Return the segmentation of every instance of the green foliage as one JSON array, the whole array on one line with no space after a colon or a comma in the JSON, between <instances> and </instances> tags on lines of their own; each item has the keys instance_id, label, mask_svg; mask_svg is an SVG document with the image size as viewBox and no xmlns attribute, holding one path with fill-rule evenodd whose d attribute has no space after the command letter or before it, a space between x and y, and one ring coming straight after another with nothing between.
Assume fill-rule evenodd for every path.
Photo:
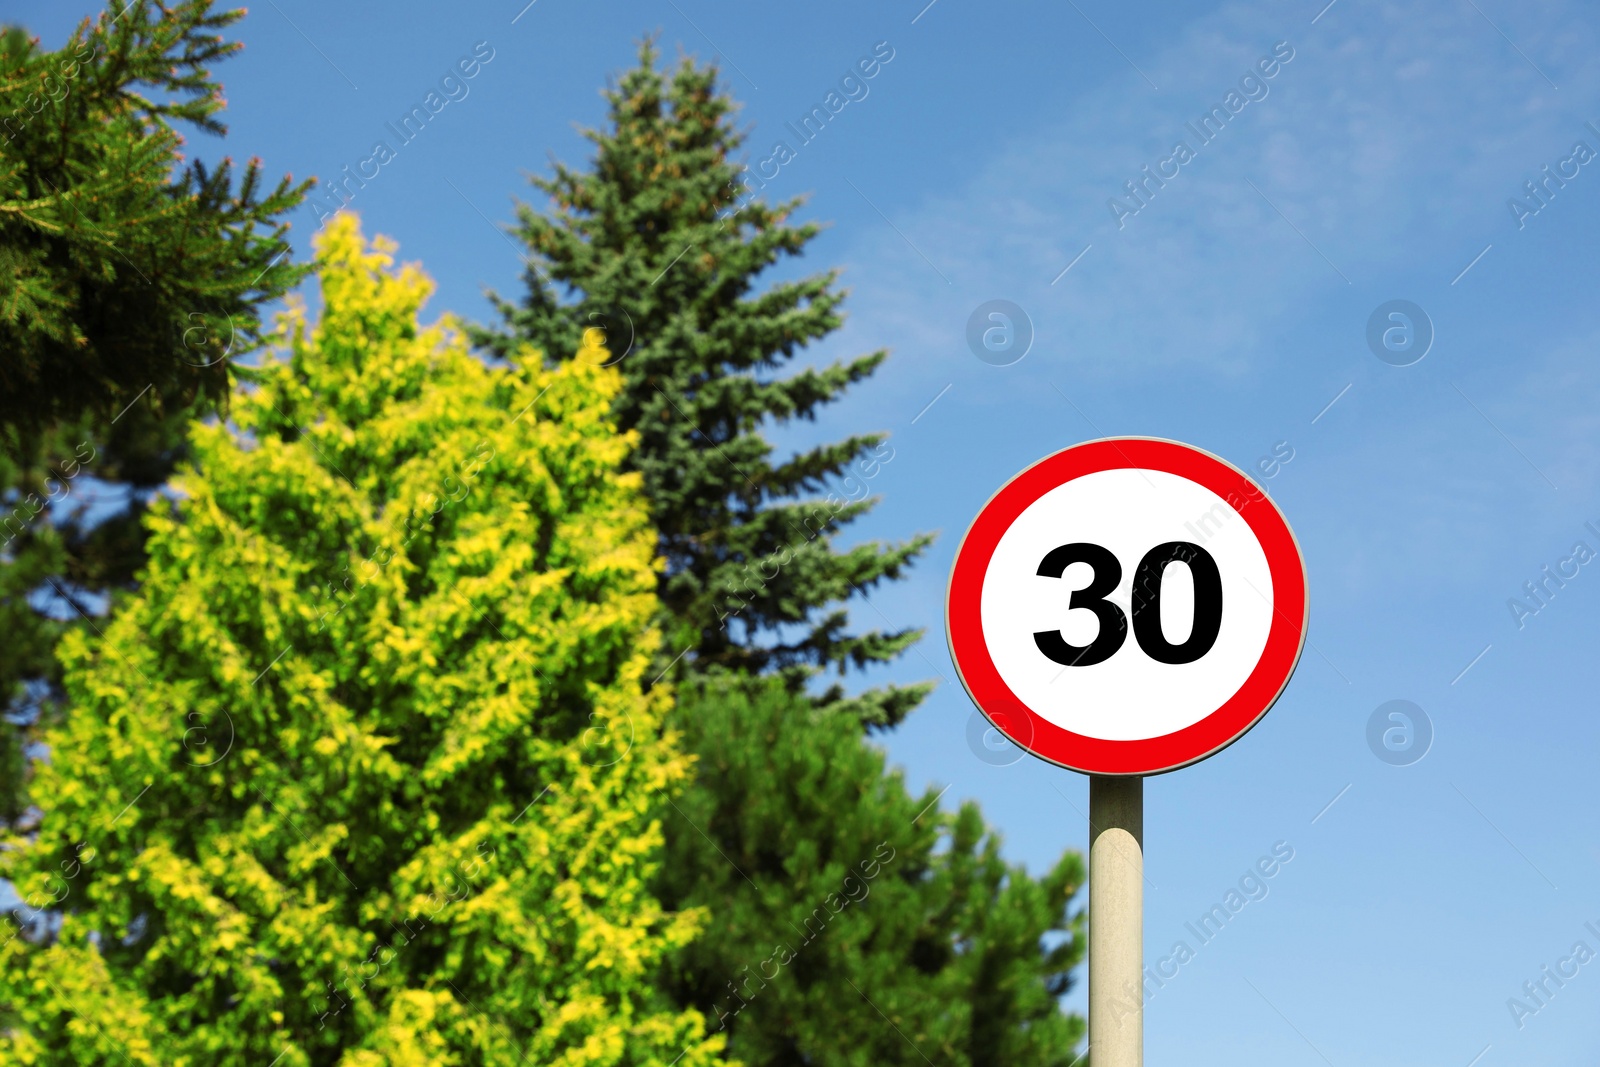
<instances>
[{"instance_id":1,"label":"green foliage","mask_svg":"<svg viewBox=\"0 0 1600 1067\"><path fill-rule=\"evenodd\" d=\"M103 612L108 591L128 588L144 559L144 531L141 521L147 502L175 467L185 448L185 422L140 402L113 424L90 416L61 423L25 440L32 459L14 464L0 459L0 518L0 632L7 634L7 654L0 658L0 701L11 721L0 725L0 750L20 755L22 744L60 711L59 667L54 652L61 635ZM23 762L0 757L0 821L13 822L25 805Z\"/></svg>"},{"instance_id":2,"label":"green foliage","mask_svg":"<svg viewBox=\"0 0 1600 1067\"><path fill-rule=\"evenodd\" d=\"M96 639L70 633L62 651L72 712L48 738L52 757L35 784L44 820L34 840L13 833L0 862L42 925L0 947L1 1062L31 1064L274 1065L704 1065L722 1045L695 1012L654 1008L650 978L661 956L689 939L700 916L668 913L647 892L661 843L651 811L680 788L690 763L661 725L669 691L643 685L655 645L653 543L636 476L617 473L631 442L609 422L616 373L580 361L557 370L484 367L449 321L424 328L416 316L432 285L415 267L391 270L391 243L367 250L349 216L332 223L318 245L324 313L313 327L298 308L285 319L286 360L269 360L234 399L231 422L194 425L193 462L175 483L177 502L149 513L149 559L140 588Z\"/></svg>"},{"instance_id":3,"label":"green foliage","mask_svg":"<svg viewBox=\"0 0 1600 1067\"><path fill-rule=\"evenodd\" d=\"M186 0L169 8L149 0L134 0L123 11L83 22L61 50L45 53L18 27L0 33L0 349L0 426L37 428L129 400L150 385L167 399L224 398L229 384L227 353L250 348L258 333L255 305L284 293L304 271L293 265L276 265L287 224L277 218L299 202L303 190L286 179L264 194L259 163L247 165L236 188L230 161L212 169L196 159L184 165L183 139L170 123L179 120L220 135L221 88L209 68L241 47L219 36L244 11L212 12L213 0Z\"/></svg>"},{"instance_id":4,"label":"green foliage","mask_svg":"<svg viewBox=\"0 0 1600 1067\"><path fill-rule=\"evenodd\" d=\"M862 667L891 660L920 636L920 631L849 633L842 602L900 574L931 539L835 550L832 535L871 507L871 500L812 497L840 477L859 487L876 472L887 449L884 433L859 435L775 462L761 427L807 418L873 372L887 355L883 352L778 379L773 372L842 323L835 271L756 290L757 275L803 250L819 227L785 222L799 200L772 207L755 200L739 203L739 165L731 158L744 138L732 125L733 100L717 90L715 70L684 62L668 81L655 67L654 49L646 42L639 63L605 94L611 108L607 129L587 131L597 153L586 171L557 165L554 178L533 183L553 199L551 216L520 207L517 234L529 249L528 294L521 308L495 298L508 329L475 331L472 338L503 357L525 342L553 357L576 351L586 332L603 330L614 350L631 341L619 363L626 385L615 406L619 425L640 435L632 465L642 473L666 567L660 582L669 657L689 648L691 669L784 670L796 688L817 668ZM895 723L924 696L926 686L884 689L851 701L835 686L822 699L874 725Z\"/></svg>"},{"instance_id":5,"label":"green foliage","mask_svg":"<svg viewBox=\"0 0 1600 1067\"><path fill-rule=\"evenodd\" d=\"M287 179L268 192L253 160L237 180L228 160L214 168L184 158L177 122L220 134L223 99L211 68L241 47L219 36L243 11L213 12L211 0L191 0L171 5L119 0L95 21L85 21L60 50L46 52L17 27L0 31L0 627L8 636L8 655L0 659L0 705L15 722L47 721L60 689L53 650L61 633L101 607L108 592L128 587L144 558L141 518L145 502L171 475L184 450L186 423L227 397L231 360L259 343L258 305L282 297L307 270L285 260L285 215L303 196ZM0 820L11 821L21 807L20 735L0 725Z\"/></svg>"},{"instance_id":6,"label":"green foliage","mask_svg":"<svg viewBox=\"0 0 1600 1067\"><path fill-rule=\"evenodd\" d=\"M934 790L913 798L849 720L819 711L771 681L715 678L683 689L679 719L699 760L695 785L677 803L681 817L699 830L671 834L660 880L665 898L711 904L714 920L692 945L675 956L668 987L681 1002L708 1006L713 1025L731 1032L729 1055L751 1065L797 1064L1004 1067L1072 1064L1084 1030L1082 1019L1061 1014L1056 1001L1083 955L1083 914L1068 907L1084 878L1081 858L1069 852L1038 880L1001 860L998 836L987 832L975 804L952 815L939 811Z\"/></svg>"},{"instance_id":7,"label":"green foliage","mask_svg":"<svg viewBox=\"0 0 1600 1067\"><path fill-rule=\"evenodd\" d=\"M639 434L631 465L642 474L666 567L661 579L668 657L677 654L686 697L672 717L697 759L697 780L676 809L663 811L668 855L656 885L667 908L709 908L714 919L697 941L675 955L665 989L675 1003L698 1008L730 1034L729 1053L752 1065L923 1063L1062 1065L1072 1062L1083 1022L1060 1011L1057 1000L1082 952L1080 922L1068 907L1081 878L1079 857L1068 854L1042 879L1004 864L975 807L946 817L930 797L912 798L861 734L899 721L927 692L924 686L888 687L849 697L836 685L813 697L802 686L816 669L862 667L895 658L920 632L849 634L842 605L851 595L900 576L929 539L835 550L833 534L871 506L864 489L893 455L882 434L859 435L776 462L762 428L813 414L880 365L884 353L779 378L779 367L841 324L835 272L756 288L761 272L801 253L818 228L785 221L797 205L741 200L733 101L717 87L716 71L687 62L663 76L648 42L637 65L608 94L609 116L590 166L535 183L554 201L548 217L522 207L518 233L530 250L529 291L521 307L499 301L507 329L473 331L473 340L510 359L525 342L557 355L602 332L619 352L624 387L615 404L620 423ZM874 882L868 902L848 908L803 948L787 940L885 840L898 857ZM729 988L760 970L786 942L796 958L741 1008ZM917 1044L911 1049L882 1018L880 1008ZM814 498L842 477L846 492Z\"/></svg>"}]
</instances>

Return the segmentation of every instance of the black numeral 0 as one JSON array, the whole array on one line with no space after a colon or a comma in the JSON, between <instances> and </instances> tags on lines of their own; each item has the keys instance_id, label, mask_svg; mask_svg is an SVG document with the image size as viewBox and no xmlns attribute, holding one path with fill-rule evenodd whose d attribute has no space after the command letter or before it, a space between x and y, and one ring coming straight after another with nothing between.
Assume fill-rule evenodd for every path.
<instances>
[{"instance_id":1,"label":"black numeral 0","mask_svg":"<svg viewBox=\"0 0 1600 1067\"><path fill-rule=\"evenodd\" d=\"M1146 654L1158 662L1177 665L1192 663L1211 650L1219 634L1222 616L1222 589L1219 571L1213 557L1198 545L1179 541L1158 545L1143 556L1135 572L1132 595L1133 630L1139 645ZM1160 607L1161 587L1166 566L1174 562L1184 562L1190 570L1195 594L1190 635L1179 646L1168 643L1162 630Z\"/></svg>"},{"instance_id":2,"label":"black numeral 0","mask_svg":"<svg viewBox=\"0 0 1600 1067\"><path fill-rule=\"evenodd\" d=\"M1195 662L1211 650L1219 634L1222 616L1222 591L1220 574L1213 557L1197 544L1179 541L1156 546L1144 555L1135 572L1132 596L1133 633L1141 649L1157 662L1178 665ZM1089 585L1072 593L1068 609L1083 608L1095 612L1100 628L1091 644L1081 647L1068 643L1059 630L1034 633L1037 648L1052 661L1068 666L1088 666L1104 662L1118 651L1127 637L1128 621L1120 608L1104 598L1120 584L1122 565L1109 550L1097 544L1076 542L1053 549L1040 563L1037 574L1058 579L1072 562L1088 563L1093 573ZM1189 636L1179 645L1168 642L1161 627L1160 597L1165 568L1176 561L1188 565L1194 588L1194 608Z\"/></svg>"}]
</instances>

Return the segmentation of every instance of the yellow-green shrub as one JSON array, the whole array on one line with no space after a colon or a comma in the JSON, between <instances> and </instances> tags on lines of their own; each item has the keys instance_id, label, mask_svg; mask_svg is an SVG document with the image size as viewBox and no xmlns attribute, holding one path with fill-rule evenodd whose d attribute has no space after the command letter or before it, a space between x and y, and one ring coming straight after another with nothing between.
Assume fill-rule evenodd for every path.
<instances>
[{"instance_id":1,"label":"yellow-green shrub","mask_svg":"<svg viewBox=\"0 0 1600 1067\"><path fill-rule=\"evenodd\" d=\"M708 1064L718 1049L697 1013L655 1008L649 985L660 956L691 936L699 915L666 915L647 891L661 839L649 811L683 782L689 763L660 725L669 695L643 677L655 645L653 539L635 475L617 473L630 442L608 421L616 374L582 358L555 371L482 364L449 321L422 327L417 314L432 285L416 267L393 268L390 242L367 246L349 216L332 222L317 245L323 307L314 325L299 307L287 315L280 339L288 357L270 360L234 398L229 422L194 426L195 463L179 478L171 507L155 507L143 586L97 639L69 638L62 651L71 706L33 790L44 816L35 839L12 839L0 866L52 933L0 923L1 1061L28 1064L253 1065Z\"/></svg>"}]
</instances>

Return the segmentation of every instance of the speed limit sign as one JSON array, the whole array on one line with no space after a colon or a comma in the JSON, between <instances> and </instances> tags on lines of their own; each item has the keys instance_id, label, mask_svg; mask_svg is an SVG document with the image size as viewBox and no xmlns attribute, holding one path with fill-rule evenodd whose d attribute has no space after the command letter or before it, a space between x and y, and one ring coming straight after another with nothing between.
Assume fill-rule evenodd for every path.
<instances>
[{"instance_id":1,"label":"speed limit sign","mask_svg":"<svg viewBox=\"0 0 1600 1067\"><path fill-rule=\"evenodd\" d=\"M958 549L949 587L947 617L951 653L964 687L995 728L1020 747L1051 763L1093 775L1142 776L1174 770L1214 754L1246 733L1277 700L1299 659L1307 628L1308 602L1303 560L1293 534L1273 501L1242 471L1208 452L1178 442L1148 438L1109 438L1067 448L1032 465L1003 486L981 510Z\"/></svg>"}]
</instances>

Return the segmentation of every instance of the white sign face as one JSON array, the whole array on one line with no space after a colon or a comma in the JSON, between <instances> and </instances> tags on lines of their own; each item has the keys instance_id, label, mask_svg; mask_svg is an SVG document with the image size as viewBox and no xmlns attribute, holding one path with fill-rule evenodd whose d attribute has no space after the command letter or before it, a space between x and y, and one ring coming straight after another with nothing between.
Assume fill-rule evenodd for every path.
<instances>
[{"instance_id":1,"label":"white sign face","mask_svg":"<svg viewBox=\"0 0 1600 1067\"><path fill-rule=\"evenodd\" d=\"M1264 552L1245 521L1221 497L1195 482L1161 470L1121 469L1096 472L1055 488L1028 507L1002 536L984 578L981 606L982 634L1002 678L1025 704L1050 722L1074 733L1110 740L1134 740L1171 734L1210 715L1244 684L1262 654L1272 622L1272 579ZM1134 629L1133 587L1140 561L1157 545L1183 544L1211 559L1221 586L1217 634L1203 654L1185 662L1159 662L1144 649ZM1056 632L1071 646L1092 648L1104 628L1096 610L1069 605L1109 577L1089 561L1100 553L1079 551L1058 578L1038 573L1051 551L1074 542L1104 547L1121 575L1104 599L1119 610L1123 624L1112 632L1125 634L1114 654L1091 665L1064 665L1041 651L1034 634ZM1198 553L1192 563L1173 561L1155 577L1138 623L1147 630L1157 625L1166 642L1181 647L1193 635L1196 619L1195 570L1208 566Z\"/></svg>"},{"instance_id":2,"label":"white sign face","mask_svg":"<svg viewBox=\"0 0 1600 1067\"><path fill-rule=\"evenodd\" d=\"M1235 467L1190 446L1151 439L1114 439L1081 445L1050 457L1017 476L986 505L961 546L952 578L948 612L952 653L965 686L996 727L1019 745L1047 760L1092 773L1155 774L1208 756L1247 731L1279 695L1299 657L1306 621L1305 573L1293 535L1266 495Z\"/></svg>"}]
</instances>

